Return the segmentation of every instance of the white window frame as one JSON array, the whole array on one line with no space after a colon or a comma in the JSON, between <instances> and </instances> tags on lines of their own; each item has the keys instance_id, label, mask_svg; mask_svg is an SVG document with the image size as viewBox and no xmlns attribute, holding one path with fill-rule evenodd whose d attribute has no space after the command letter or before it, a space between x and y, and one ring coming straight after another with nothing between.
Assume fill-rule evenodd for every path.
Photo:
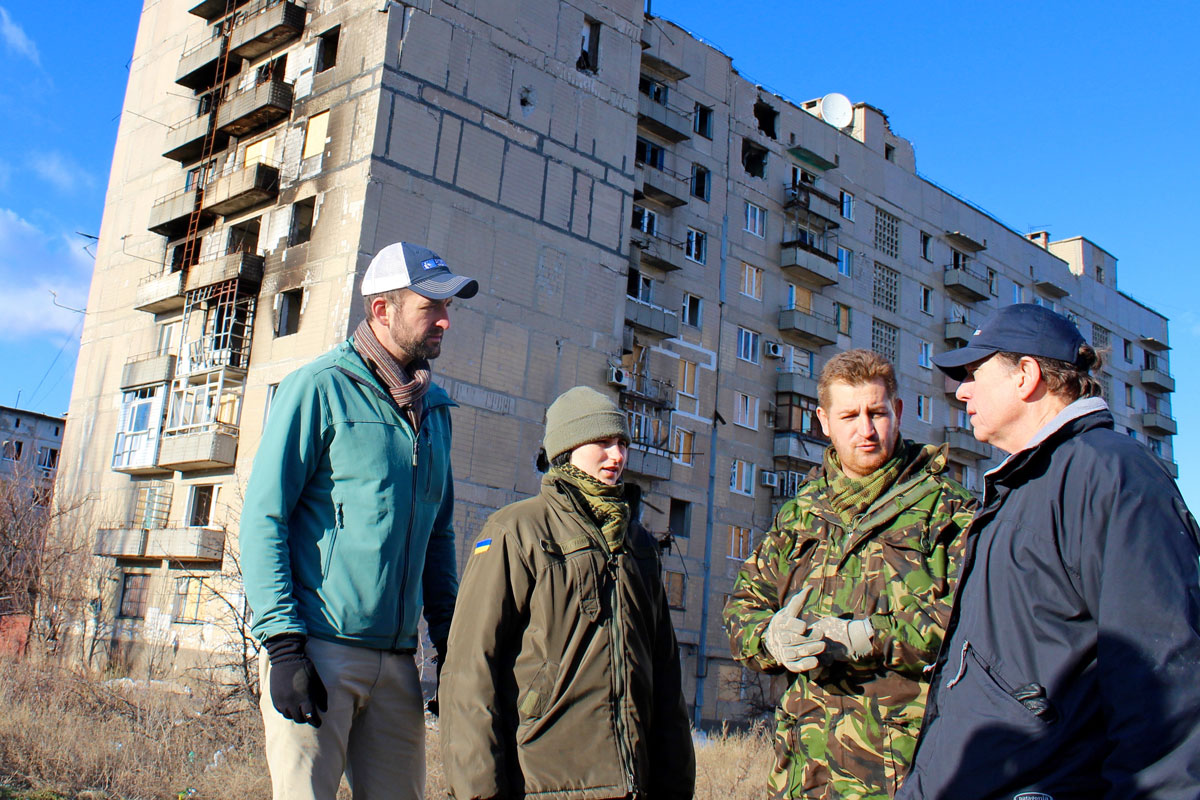
<instances>
[{"instance_id":1,"label":"white window frame","mask_svg":"<svg viewBox=\"0 0 1200 800\"><path fill-rule=\"evenodd\" d=\"M706 263L707 243L707 234L704 232L688 226L684 251L686 259L702 265Z\"/></svg>"},{"instance_id":2,"label":"white window frame","mask_svg":"<svg viewBox=\"0 0 1200 800\"><path fill-rule=\"evenodd\" d=\"M737 354L738 359L753 364L759 364L761 360L761 334L738 325Z\"/></svg>"},{"instance_id":3,"label":"white window frame","mask_svg":"<svg viewBox=\"0 0 1200 800\"><path fill-rule=\"evenodd\" d=\"M854 195L844 190L840 192L841 217L850 220L854 220Z\"/></svg>"},{"instance_id":4,"label":"white window frame","mask_svg":"<svg viewBox=\"0 0 1200 800\"><path fill-rule=\"evenodd\" d=\"M850 249L838 246L837 251L837 258L838 274L848 277L853 277L853 272L854 252Z\"/></svg>"},{"instance_id":5,"label":"white window frame","mask_svg":"<svg viewBox=\"0 0 1200 800\"><path fill-rule=\"evenodd\" d=\"M729 547L727 551L727 558L741 562L746 560L753 551L753 538L752 529L746 526L730 525Z\"/></svg>"},{"instance_id":6,"label":"white window frame","mask_svg":"<svg viewBox=\"0 0 1200 800\"><path fill-rule=\"evenodd\" d=\"M734 391L734 405L733 424L752 430L758 430L759 398L739 391Z\"/></svg>"},{"instance_id":7,"label":"white window frame","mask_svg":"<svg viewBox=\"0 0 1200 800\"><path fill-rule=\"evenodd\" d=\"M766 233L767 215L767 210L749 201L745 201L745 213L744 230L759 238L765 238Z\"/></svg>"},{"instance_id":8,"label":"white window frame","mask_svg":"<svg viewBox=\"0 0 1200 800\"><path fill-rule=\"evenodd\" d=\"M932 423L932 401L930 396L921 394L916 395L916 411L918 419L923 422Z\"/></svg>"},{"instance_id":9,"label":"white window frame","mask_svg":"<svg viewBox=\"0 0 1200 800\"><path fill-rule=\"evenodd\" d=\"M750 497L754 497L755 464L734 457L731 461L730 488L732 493Z\"/></svg>"},{"instance_id":10,"label":"white window frame","mask_svg":"<svg viewBox=\"0 0 1200 800\"><path fill-rule=\"evenodd\" d=\"M680 321L685 325L698 329L702 327L703 311L703 298L699 296L689 293L685 293L682 300ZM694 299L695 303L695 319L688 309Z\"/></svg>"},{"instance_id":11,"label":"white window frame","mask_svg":"<svg viewBox=\"0 0 1200 800\"><path fill-rule=\"evenodd\" d=\"M742 279L740 293L755 300L762 300L763 270L748 263L742 261Z\"/></svg>"},{"instance_id":12,"label":"white window frame","mask_svg":"<svg viewBox=\"0 0 1200 800\"><path fill-rule=\"evenodd\" d=\"M923 284L919 284L919 306L921 312L932 315L932 309L933 289Z\"/></svg>"},{"instance_id":13,"label":"white window frame","mask_svg":"<svg viewBox=\"0 0 1200 800\"><path fill-rule=\"evenodd\" d=\"M918 365L927 369L932 369L933 363L932 361L933 349L932 343L924 340L919 340L918 357Z\"/></svg>"},{"instance_id":14,"label":"white window frame","mask_svg":"<svg viewBox=\"0 0 1200 800\"><path fill-rule=\"evenodd\" d=\"M694 452L695 432L684 428L676 427L672 436L671 448L673 462L682 465L692 467L694 462Z\"/></svg>"}]
</instances>

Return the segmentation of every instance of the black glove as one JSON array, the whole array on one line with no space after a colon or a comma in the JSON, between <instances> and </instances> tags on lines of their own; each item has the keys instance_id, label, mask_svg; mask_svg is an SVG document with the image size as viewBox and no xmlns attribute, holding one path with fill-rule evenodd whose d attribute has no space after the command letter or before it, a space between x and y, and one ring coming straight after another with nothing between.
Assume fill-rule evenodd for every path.
<instances>
[{"instance_id":1,"label":"black glove","mask_svg":"<svg viewBox=\"0 0 1200 800\"><path fill-rule=\"evenodd\" d=\"M435 689L433 697L427 703L426 708L435 717L439 716L440 710L439 696L440 688L440 677L445 659L448 645L448 640L442 640L433 643L436 653L434 660L435 668Z\"/></svg>"},{"instance_id":2,"label":"black glove","mask_svg":"<svg viewBox=\"0 0 1200 800\"><path fill-rule=\"evenodd\" d=\"M270 668L270 695L274 708L286 718L298 723L308 723L319 729L322 721L319 712L327 711L328 703L327 691L315 667L305 652L306 636L296 633L285 633L270 638L264 644L269 654Z\"/></svg>"}]
</instances>

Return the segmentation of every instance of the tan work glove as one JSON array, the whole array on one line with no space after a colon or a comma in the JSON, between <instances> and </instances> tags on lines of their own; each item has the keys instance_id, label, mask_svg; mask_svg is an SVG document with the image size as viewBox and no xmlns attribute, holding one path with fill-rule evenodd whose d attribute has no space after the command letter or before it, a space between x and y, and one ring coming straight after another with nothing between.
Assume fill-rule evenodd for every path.
<instances>
[{"instance_id":1,"label":"tan work glove","mask_svg":"<svg viewBox=\"0 0 1200 800\"><path fill-rule=\"evenodd\" d=\"M818 666L817 656L825 650L826 642L819 636L815 636L809 633L807 624L799 618L800 611L810 593L811 587L806 587L793 596L785 606L772 617L763 638L763 643L771 657L788 670L797 673L811 670Z\"/></svg>"},{"instance_id":2,"label":"tan work glove","mask_svg":"<svg viewBox=\"0 0 1200 800\"><path fill-rule=\"evenodd\" d=\"M809 630L810 636L819 637L826 642L825 659L836 661L857 661L873 652L872 640L874 629L869 619L844 619L832 617L825 617L816 621Z\"/></svg>"}]
</instances>

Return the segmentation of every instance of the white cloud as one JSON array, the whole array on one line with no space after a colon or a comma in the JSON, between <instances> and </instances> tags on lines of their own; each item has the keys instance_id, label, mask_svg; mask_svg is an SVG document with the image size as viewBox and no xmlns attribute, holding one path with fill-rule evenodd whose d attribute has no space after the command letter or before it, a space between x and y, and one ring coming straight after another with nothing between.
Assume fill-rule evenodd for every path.
<instances>
[{"instance_id":1,"label":"white cloud","mask_svg":"<svg viewBox=\"0 0 1200 800\"><path fill-rule=\"evenodd\" d=\"M5 8L0 5L0 37L4 42L7 52L26 57L34 64L40 66L40 57L35 43L29 38L20 25L14 22Z\"/></svg>"},{"instance_id":2,"label":"white cloud","mask_svg":"<svg viewBox=\"0 0 1200 800\"><path fill-rule=\"evenodd\" d=\"M55 305L55 292L58 303L81 310L86 304L93 262L70 234L47 233L8 209L0 208L0 341L17 341L42 336L62 336L75 330L80 318L78 313Z\"/></svg>"},{"instance_id":3,"label":"white cloud","mask_svg":"<svg viewBox=\"0 0 1200 800\"><path fill-rule=\"evenodd\" d=\"M91 188L95 183L93 177L82 168L68 158L57 152L31 154L29 161L30 167L36 174L62 192L70 193L79 188Z\"/></svg>"}]
</instances>

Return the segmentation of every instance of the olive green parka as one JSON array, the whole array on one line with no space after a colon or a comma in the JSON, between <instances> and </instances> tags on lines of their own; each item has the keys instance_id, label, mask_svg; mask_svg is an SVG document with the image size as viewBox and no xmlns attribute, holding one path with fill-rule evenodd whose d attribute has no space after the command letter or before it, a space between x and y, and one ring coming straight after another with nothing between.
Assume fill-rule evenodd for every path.
<instances>
[{"instance_id":1,"label":"olive green parka","mask_svg":"<svg viewBox=\"0 0 1200 800\"><path fill-rule=\"evenodd\" d=\"M547 474L538 495L503 508L490 517L471 550L461 585L441 681L441 743L447 783L453 798L691 798L694 790L694 753L682 690L679 656L662 582L657 544L637 522L630 522L623 547L612 553L575 489Z\"/></svg>"}]
</instances>

